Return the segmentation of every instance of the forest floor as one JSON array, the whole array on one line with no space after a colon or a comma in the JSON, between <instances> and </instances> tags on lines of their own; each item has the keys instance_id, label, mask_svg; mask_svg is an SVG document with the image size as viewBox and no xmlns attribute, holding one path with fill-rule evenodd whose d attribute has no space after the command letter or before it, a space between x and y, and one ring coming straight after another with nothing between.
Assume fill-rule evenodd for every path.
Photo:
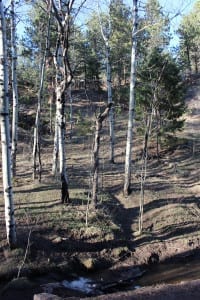
<instances>
[{"instance_id":1,"label":"forest floor","mask_svg":"<svg viewBox=\"0 0 200 300\"><path fill-rule=\"evenodd\" d=\"M184 259L199 253L200 247L200 135L199 131L200 121L200 80L196 79L188 90L186 101L187 107L184 130L177 134L177 140L169 148L163 147L160 152L160 160L156 159L156 152L152 144L150 148L145 189L143 231L141 235L137 234L140 194L140 186L142 138L139 134L135 133L135 141L133 147L133 163L132 192L130 196L124 198L123 191L123 180L127 119L128 111L116 111L115 129L116 133L115 164L109 164L108 133L108 121L105 121L101 139L99 191L99 202L97 211L88 204L91 186L90 174L91 170L91 151L92 147L94 118L91 118L96 108L104 106L103 96L94 97L94 92L86 96L84 91L74 91L74 129L72 139L67 138L67 144L66 149L71 203L63 206L60 202L60 189L59 178L54 178L51 174L53 139L49 132L47 121L43 123L41 142L43 171L41 183L32 180L32 129L35 107L28 109L25 105L20 108L20 124L17 166L17 175L13 183L18 244L17 248L11 251L7 247L4 214L3 194L1 192L0 207L0 286L1 290L0 299L33 299L33 294L43 292L42 285L52 281L57 281L78 276L89 276L98 281L104 282L124 282L139 275L146 268L155 263L171 260ZM63 297L76 296L80 298L83 294L57 288L56 294ZM119 299L109 294L102 299ZM141 295L136 299L156 299L156 297L146 298ZM20 278L17 283L10 280L16 277ZM46 119L47 108L43 113ZM133 291L132 300L135 293L142 293Z\"/></svg>"}]
</instances>

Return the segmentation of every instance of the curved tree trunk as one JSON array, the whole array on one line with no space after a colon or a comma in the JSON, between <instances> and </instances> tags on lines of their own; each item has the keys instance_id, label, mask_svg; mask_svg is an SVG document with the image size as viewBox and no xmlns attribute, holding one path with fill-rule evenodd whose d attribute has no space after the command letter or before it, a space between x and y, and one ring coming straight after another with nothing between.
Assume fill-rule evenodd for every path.
<instances>
[{"instance_id":1,"label":"curved tree trunk","mask_svg":"<svg viewBox=\"0 0 200 300\"><path fill-rule=\"evenodd\" d=\"M0 63L0 114L1 134L2 156L2 165L3 183L3 187L5 206L5 217L6 225L7 239L8 243L11 248L15 247L16 243L16 231L14 215L14 208L12 187L11 164L10 140L9 121L8 95L8 79L7 62L6 29L5 20L2 1L0 0L0 58L1 56Z\"/></svg>"},{"instance_id":2,"label":"curved tree trunk","mask_svg":"<svg viewBox=\"0 0 200 300\"><path fill-rule=\"evenodd\" d=\"M136 36L137 28L137 17L138 11L137 4L137 0L133 0L133 22L132 41L131 62L130 86L129 110L128 124L127 137L126 147L125 166L125 170L124 191L124 195L129 195L131 191L131 177L132 153L133 131L134 114L135 110L135 93L136 71L136 52L137 40Z\"/></svg>"}]
</instances>

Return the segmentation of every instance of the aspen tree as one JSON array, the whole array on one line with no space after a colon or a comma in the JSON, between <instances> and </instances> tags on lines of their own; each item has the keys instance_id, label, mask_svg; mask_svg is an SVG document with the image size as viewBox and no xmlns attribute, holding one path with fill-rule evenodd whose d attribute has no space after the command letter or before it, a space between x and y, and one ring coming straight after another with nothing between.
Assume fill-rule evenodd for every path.
<instances>
[{"instance_id":1,"label":"aspen tree","mask_svg":"<svg viewBox=\"0 0 200 300\"><path fill-rule=\"evenodd\" d=\"M10 247L11 248L15 247L16 243L16 231L14 213L13 193L12 186L11 163L10 139L9 122L8 92L8 85L7 54L7 49L6 28L5 19L2 0L0 0L0 114L1 134L2 156L2 165L3 183L3 187L5 206L5 220L6 224L7 240Z\"/></svg>"},{"instance_id":2,"label":"aspen tree","mask_svg":"<svg viewBox=\"0 0 200 300\"><path fill-rule=\"evenodd\" d=\"M129 106L128 126L127 135L126 149L125 164L125 170L124 189L124 193L126 196L130 193L131 189L130 184L131 186L131 170L132 154L133 132L134 116L135 110L135 93L136 71L136 53L137 39L136 35L137 31L137 25L138 13L137 0L133 0L133 19L132 40L131 61L130 87Z\"/></svg>"},{"instance_id":3,"label":"aspen tree","mask_svg":"<svg viewBox=\"0 0 200 300\"><path fill-rule=\"evenodd\" d=\"M38 94L38 103L36 115L34 131L33 148L33 179L37 178L36 177L37 165L37 156L38 158L38 178L40 182L41 180L42 166L41 160L40 145L40 121L41 109L43 93L44 80L46 63L46 59L49 52L49 46L50 26L51 14L52 6L52 2L51 0L49 1L48 10L49 14L48 16L47 29L46 42L44 54L41 62L40 75L40 82Z\"/></svg>"},{"instance_id":4,"label":"aspen tree","mask_svg":"<svg viewBox=\"0 0 200 300\"><path fill-rule=\"evenodd\" d=\"M16 156L17 152L18 134L18 96L17 75L16 71L17 65L17 56L16 35L16 26L15 5L15 1L11 0L11 41L12 61L11 71L12 75L12 91L13 105L12 126L12 145L11 149L12 165L12 175L15 176L16 174Z\"/></svg>"},{"instance_id":5,"label":"aspen tree","mask_svg":"<svg viewBox=\"0 0 200 300\"><path fill-rule=\"evenodd\" d=\"M62 4L60 1L58 5L53 1L52 3L55 16L58 26L57 40L56 49L54 57L54 63L56 70L56 87L55 91L56 95L56 116L55 127L54 160L54 164L56 157L56 151L59 155L59 171L61 183L61 203L67 203L71 200L69 198L68 183L68 179L66 167L65 139L66 122L65 118L66 100L66 92L71 84L72 78L72 72L69 60L69 40L71 21L71 16L74 0L70 0L65 5L65 10L62 9Z\"/></svg>"},{"instance_id":6,"label":"aspen tree","mask_svg":"<svg viewBox=\"0 0 200 300\"><path fill-rule=\"evenodd\" d=\"M111 4L109 0L109 9L108 24L107 28L104 29L100 14L99 12L99 21L101 29L101 33L105 44L106 52L106 70L107 88L108 104L112 103L112 84L111 65L111 52L110 45L111 25L110 6ZM114 119L113 106L111 106L111 108L109 112L109 126L110 144L110 162L114 164Z\"/></svg>"}]
</instances>

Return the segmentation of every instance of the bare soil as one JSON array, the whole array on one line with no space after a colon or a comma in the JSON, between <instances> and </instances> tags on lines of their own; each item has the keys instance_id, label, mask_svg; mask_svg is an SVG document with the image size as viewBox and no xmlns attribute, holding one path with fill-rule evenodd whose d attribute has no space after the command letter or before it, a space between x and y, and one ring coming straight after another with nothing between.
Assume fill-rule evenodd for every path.
<instances>
[{"instance_id":1,"label":"bare soil","mask_svg":"<svg viewBox=\"0 0 200 300\"><path fill-rule=\"evenodd\" d=\"M123 186L124 159L125 151L127 110L116 115L116 139L115 164L109 164L108 143L108 121L105 122L101 143L99 202L98 210L94 210L91 205L87 211L91 185L90 180L90 155L92 147L94 122L91 117L94 113L96 107L104 105L103 94L97 97L92 93L86 96L83 92L74 91L74 130L72 139L67 138L67 165L69 177L71 203L67 205L60 204L60 189L59 178L54 178L51 174L53 139L48 133L48 122L45 123L41 146L42 150L43 174L41 183L33 182L31 161L32 125L26 107L22 107L21 114L22 119L26 116L27 128L20 129L19 136L20 140L18 148L17 175L13 183L18 243L18 247L11 251L7 247L4 214L3 194L1 192L0 209L1 213L0 222L0 270L1 290L0 299L33 299L33 294L43 292L42 283L50 281L57 281L69 276L87 275L105 282L130 278L139 266L140 270L155 263L197 255L200 247L200 208L199 204L200 190L200 144L199 125L200 97L199 78L188 91L186 120L184 130L177 135L177 141L169 147L163 147L159 161L156 159L153 144L150 151L145 189L144 218L144 229L141 235L137 234L140 191L141 153L142 137L137 134L134 146L133 161L132 192L128 198L122 194ZM161 299L157 290L149 288L145 292L139 291L126 292L122 299ZM17 277L25 276L28 280L17 286L7 285L9 281ZM102 296L96 299L118 299L122 294ZM42 278L33 286L29 279L37 278L45 274L46 278ZM166 296L171 288L165 287L164 292ZM183 299L184 287L181 295L175 299ZM65 295L62 290L61 297L81 295ZM200 284L197 280L195 289ZM47 108L43 114L46 119L46 115ZM190 284L187 289L192 292Z\"/></svg>"}]
</instances>

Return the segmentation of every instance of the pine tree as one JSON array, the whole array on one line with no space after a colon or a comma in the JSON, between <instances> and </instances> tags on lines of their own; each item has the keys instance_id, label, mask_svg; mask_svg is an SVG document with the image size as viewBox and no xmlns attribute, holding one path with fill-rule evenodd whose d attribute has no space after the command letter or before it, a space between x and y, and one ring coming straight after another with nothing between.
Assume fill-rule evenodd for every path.
<instances>
[{"instance_id":1,"label":"pine tree","mask_svg":"<svg viewBox=\"0 0 200 300\"><path fill-rule=\"evenodd\" d=\"M198 73L199 71L200 59L200 27L199 28L200 20L200 1L197 1L195 4L193 9L188 15L184 16L181 23L178 31L180 38L180 55L182 63L186 66L184 67L190 71L188 72L193 72Z\"/></svg>"}]
</instances>

